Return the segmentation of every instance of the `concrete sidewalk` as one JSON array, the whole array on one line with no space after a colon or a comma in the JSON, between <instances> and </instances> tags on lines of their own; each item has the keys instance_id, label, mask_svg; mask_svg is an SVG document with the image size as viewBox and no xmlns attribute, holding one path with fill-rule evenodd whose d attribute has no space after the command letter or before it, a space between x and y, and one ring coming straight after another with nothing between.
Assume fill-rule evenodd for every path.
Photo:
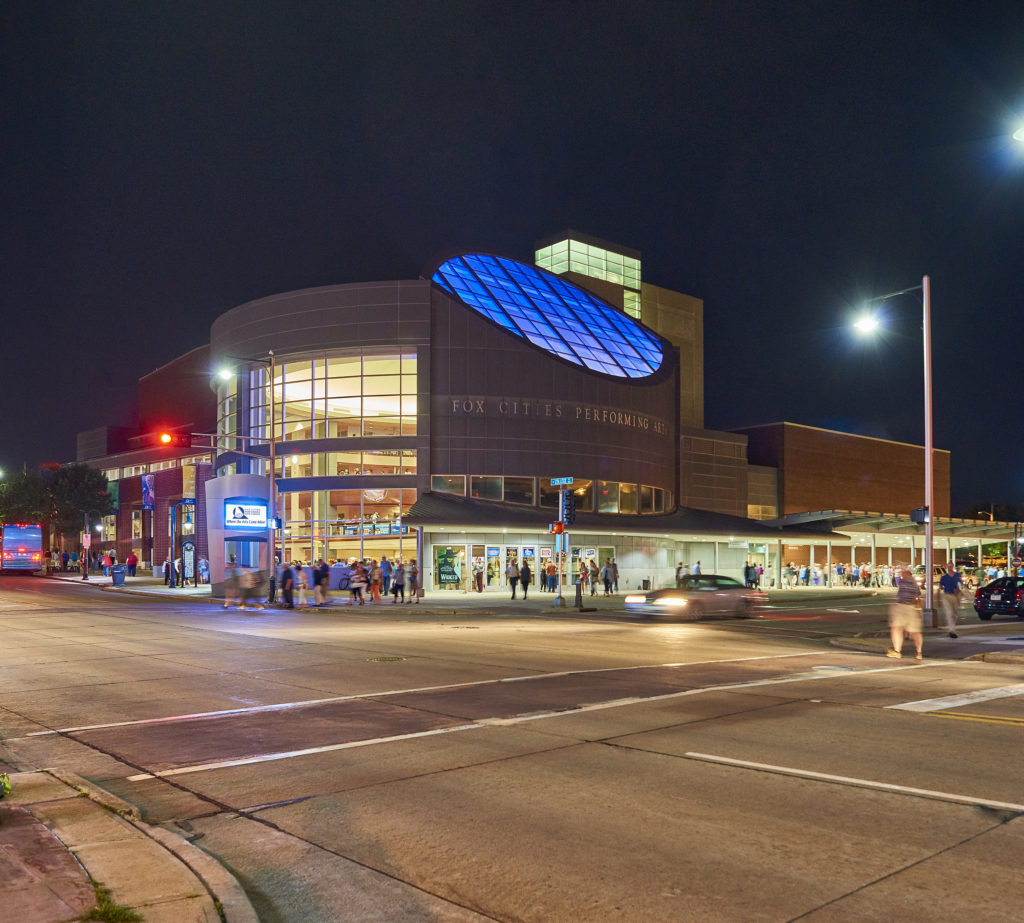
<instances>
[{"instance_id":1,"label":"concrete sidewalk","mask_svg":"<svg viewBox=\"0 0 1024 923\"><path fill-rule=\"evenodd\" d=\"M4 919L41 923L78 920L94 908L115 905L132 909L147 923L254 923L259 920L241 886L217 861L176 833L143 823L136 808L76 776L52 770L10 774L12 792L0 802L0 901Z\"/></svg>"}]
</instances>

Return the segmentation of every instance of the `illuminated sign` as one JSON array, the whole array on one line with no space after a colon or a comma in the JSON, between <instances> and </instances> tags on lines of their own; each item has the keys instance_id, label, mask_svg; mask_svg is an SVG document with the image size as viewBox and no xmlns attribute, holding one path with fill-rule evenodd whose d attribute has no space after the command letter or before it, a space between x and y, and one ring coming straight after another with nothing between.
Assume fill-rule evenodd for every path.
<instances>
[{"instance_id":1,"label":"illuminated sign","mask_svg":"<svg viewBox=\"0 0 1024 923\"><path fill-rule=\"evenodd\" d=\"M250 501L237 501L227 500L225 504L224 524L226 529L246 528L255 529L266 529L268 525L268 508L266 503L258 503Z\"/></svg>"}]
</instances>

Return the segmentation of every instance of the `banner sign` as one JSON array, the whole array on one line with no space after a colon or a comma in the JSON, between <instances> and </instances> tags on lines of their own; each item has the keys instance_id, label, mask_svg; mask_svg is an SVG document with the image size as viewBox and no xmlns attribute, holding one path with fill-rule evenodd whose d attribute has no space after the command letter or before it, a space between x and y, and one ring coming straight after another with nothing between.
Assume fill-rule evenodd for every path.
<instances>
[{"instance_id":1,"label":"banner sign","mask_svg":"<svg viewBox=\"0 0 1024 923\"><path fill-rule=\"evenodd\" d=\"M142 488L142 509L152 511L155 509L155 475L151 474L145 474L141 476Z\"/></svg>"},{"instance_id":2,"label":"banner sign","mask_svg":"<svg viewBox=\"0 0 1024 923\"><path fill-rule=\"evenodd\" d=\"M243 502L228 500L225 504L224 524L226 529L248 528L253 529L266 529L268 525L268 507L266 503L257 503L250 501Z\"/></svg>"},{"instance_id":3,"label":"banner sign","mask_svg":"<svg viewBox=\"0 0 1024 923\"><path fill-rule=\"evenodd\" d=\"M196 465L187 465L182 467L182 499L194 501L196 497L196 491L197 469Z\"/></svg>"}]
</instances>

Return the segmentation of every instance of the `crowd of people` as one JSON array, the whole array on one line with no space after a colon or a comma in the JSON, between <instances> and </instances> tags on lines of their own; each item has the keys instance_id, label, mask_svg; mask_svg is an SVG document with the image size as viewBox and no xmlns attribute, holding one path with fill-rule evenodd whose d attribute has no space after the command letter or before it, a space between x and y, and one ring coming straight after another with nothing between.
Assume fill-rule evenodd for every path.
<instances>
[{"instance_id":1,"label":"crowd of people","mask_svg":"<svg viewBox=\"0 0 1024 923\"><path fill-rule=\"evenodd\" d=\"M322 607L330 604L332 590L347 594L347 605L379 604L390 595L392 604L418 604L422 595L420 572L416 559L391 561L385 555L381 558L338 562L319 559L313 564L307 564L301 560L279 563L274 576L269 582L269 594L262 595L263 575L258 569L239 566L232 554L225 565L225 609L233 605L242 610L249 604L258 609L273 606L289 609Z\"/></svg>"}]
</instances>

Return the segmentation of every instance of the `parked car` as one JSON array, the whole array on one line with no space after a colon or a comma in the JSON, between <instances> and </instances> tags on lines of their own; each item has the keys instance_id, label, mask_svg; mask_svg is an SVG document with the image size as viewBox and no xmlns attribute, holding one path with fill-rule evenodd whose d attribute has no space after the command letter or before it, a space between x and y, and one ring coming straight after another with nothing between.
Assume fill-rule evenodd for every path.
<instances>
[{"instance_id":1,"label":"parked car","mask_svg":"<svg viewBox=\"0 0 1024 923\"><path fill-rule=\"evenodd\" d=\"M974 607L979 619L986 621L991 619L994 614L1004 614L1013 615L1019 618L1024 617L1024 577L1005 577L995 579L990 583L975 590Z\"/></svg>"},{"instance_id":2,"label":"parked car","mask_svg":"<svg viewBox=\"0 0 1024 923\"><path fill-rule=\"evenodd\" d=\"M665 614L690 620L713 617L722 618L736 617L743 618L753 615L767 599L767 595L761 591L748 588L733 578L717 575L703 574L684 578L681 587L656 590L640 594L627 595L624 600L626 610L650 616Z\"/></svg>"}]
</instances>

